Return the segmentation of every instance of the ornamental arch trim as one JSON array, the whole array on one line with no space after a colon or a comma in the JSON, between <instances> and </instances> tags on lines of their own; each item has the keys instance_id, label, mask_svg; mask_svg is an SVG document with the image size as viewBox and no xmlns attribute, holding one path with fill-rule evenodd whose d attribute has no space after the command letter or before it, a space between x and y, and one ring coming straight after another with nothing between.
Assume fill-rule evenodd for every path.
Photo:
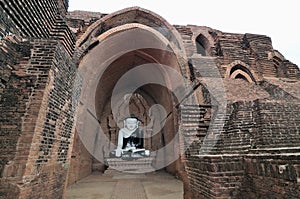
<instances>
[{"instance_id":1,"label":"ornamental arch trim","mask_svg":"<svg viewBox=\"0 0 300 199\"><path fill-rule=\"evenodd\" d=\"M131 7L113 13L105 16L92 24L82 36L78 40L76 44L76 49L74 59L79 63L90 50L96 46L102 41L107 38L113 35L122 31L140 28L138 29L146 30L152 33L165 43L168 42L168 45L178 58L179 64L181 67L181 72L186 78L189 77L189 73L186 54L183 42L181 37L177 30L163 18L157 14L145 9L138 7Z\"/></svg>"},{"instance_id":2,"label":"ornamental arch trim","mask_svg":"<svg viewBox=\"0 0 300 199\"><path fill-rule=\"evenodd\" d=\"M247 64L239 60L237 60L228 65L225 65L226 69L225 78L230 78L234 79L235 78L239 75L242 75L247 81L251 83L252 82L256 83L259 79L259 78L253 69Z\"/></svg>"}]
</instances>

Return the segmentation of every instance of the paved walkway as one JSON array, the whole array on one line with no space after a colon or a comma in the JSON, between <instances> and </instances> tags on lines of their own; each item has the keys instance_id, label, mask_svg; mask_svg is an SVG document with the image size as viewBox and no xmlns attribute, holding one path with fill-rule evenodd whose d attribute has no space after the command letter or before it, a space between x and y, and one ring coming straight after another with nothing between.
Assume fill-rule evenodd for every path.
<instances>
[{"instance_id":1,"label":"paved walkway","mask_svg":"<svg viewBox=\"0 0 300 199\"><path fill-rule=\"evenodd\" d=\"M109 175L94 174L82 180L75 184L68 187L67 192L67 199L183 199L183 185L181 181L168 174L164 172L152 172L154 173L143 174L139 174L117 173Z\"/></svg>"}]
</instances>

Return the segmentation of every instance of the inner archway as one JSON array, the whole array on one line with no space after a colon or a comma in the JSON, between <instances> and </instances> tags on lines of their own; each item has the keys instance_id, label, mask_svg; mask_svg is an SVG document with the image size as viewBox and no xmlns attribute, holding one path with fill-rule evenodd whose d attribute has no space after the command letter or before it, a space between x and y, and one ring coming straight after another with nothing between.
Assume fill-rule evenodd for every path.
<instances>
[{"instance_id":1,"label":"inner archway","mask_svg":"<svg viewBox=\"0 0 300 199\"><path fill-rule=\"evenodd\" d=\"M154 49L142 49L144 50L133 51L123 55L110 64L104 72L99 82L97 87L95 99L96 115L106 136L110 138L109 143L111 143L109 147L111 151L115 147L117 140L117 135L119 130L123 125L123 120L131 115L135 115L141 122L141 126L146 134L145 147L151 151L159 150L172 140L175 134L178 130L174 123L177 119L176 110L174 115L174 105L178 104L178 100L173 95L171 90L161 85L153 83L142 85L138 85L140 81L147 79L149 75L154 75L156 81L166 85L170 82L162 68L158 64L169 66L173 66L178 67L175 56L171 52ZM137 67L145 66L145 69L130 77L130 80L120 86L122 93L116 93L114 97L118 100L112 105L112 99L113 91L121 77L131 72ZM154 113L152 107L158 104L163 107L163 111ZM137 85L138 89L133 93L128 93L124 90ZM117 112L113 114L112 108L115 108ZM129 111L125 112L128 107ZM154 118L152 114L156 114Z\"/></svg>"},{"instance_id":2,"label":"inner archway","mask_svg":"<svg viewBox=\"0 0 300 199\"><path fill-rule=\"evenodd\" d=\"M98 38L102 42L94 42L89 50L83 58L79 66L80 74L82 78L82 88L79 109L84 112L83 116L79 114L79 127L77 127L78 133L87 149L93 157L91 167L91 171L99 171L104 172L108 165L104 165L109 154L116 146L118 132L123 125L123 120L131 115L135 115L141 122L141 126L146 134L144 141L144 145L147 150L153 151L155 158L153 165L155 170L164 168L169 172L173 174L180 173L181 166L179 157L180 149L179 145L178 106L185 97L188 92L185 91L186 85L186 81L183 77L182 72L183 67L180 63L180 55L177 50L172 48L172 45L157 32L139 28L131 28L127 30L123 29L119 32L112 31L111 35L106 35L104 38L100 36ZM130 78L122 82L122 78L128 78Z\"/></svg>"},{"instance_id":3,"label":"inner archway","mask_svg":"<svg viewBox=\"0 0 300 199\"><path fill-rule=\"evenodd\" d=\"M182 147L180 140L180 113L179 106L192 92L187 79L189 75L186 59L181 40L177 40L178 32L171 27L166 21L162 21L163 26L157 27L150 20L149 24L147 19L130 21L132 17L127 18L116 26L107 26L110 19L114 18L115 14L104 18L90 27L77 44L78 49L77 56L80 60L78 70L81 89L76 130L82 143L80 147L85 148L90 154L90 158L77 158L87 163L75 171L86 175L88 170L92 172L110 172L111 164L111 151L116 149L118 134L123 125L124 119L134 115L140 122L140 127L144 132L144 148L152 152L149 158L154 171L163 170L177 176L183 175L183 166L180 155ZM136 14L147 11L138 8L138 12L124 11L123 15ZM69 173L75 173L70 168ZM133 171L127 169L122 172ZM74 145L75 150L79 145ZM79 149L72 151L83 151ZM85 177L80 174L76 176Z\"/></svg>"}]
</instances>

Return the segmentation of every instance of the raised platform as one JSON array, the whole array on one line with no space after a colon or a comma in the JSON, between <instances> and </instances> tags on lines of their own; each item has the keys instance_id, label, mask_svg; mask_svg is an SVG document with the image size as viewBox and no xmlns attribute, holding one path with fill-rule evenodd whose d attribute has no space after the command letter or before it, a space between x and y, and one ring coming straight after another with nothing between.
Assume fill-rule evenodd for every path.
<instances>
[{"instance_id":1,"label":"raised platform","mask_svg":"<svg viewBox=\"0 0 300 199\"><path fill-rule=\"evenodd\" d=\"M130 173L147 173L155 171L155 170L152 166L153 160L156 158L153 156L149 156L151 157L146 157L133 159L111 158L106 158L106 161L109 167L106 171L105 174L109 173L110 172L118 172L118 171Z\"/></svg>"}]
</instances>

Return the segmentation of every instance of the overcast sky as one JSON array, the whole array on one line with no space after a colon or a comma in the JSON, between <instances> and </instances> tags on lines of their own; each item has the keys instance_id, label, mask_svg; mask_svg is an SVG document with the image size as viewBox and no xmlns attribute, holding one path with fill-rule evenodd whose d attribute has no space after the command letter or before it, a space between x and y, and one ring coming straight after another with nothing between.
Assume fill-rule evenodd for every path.
<instances>
[{"instance_id":1,"label":"overcast sky","mask_svg":"<svg viewBox=\"0 0 300 199\"><path fill-rule=\"evenodd\" d=\"M150 10L158 14L172 24L185 25L189 24L203 26L207 26L224 32L239 33L247 33L262 34L271 37L274 48L278 50L290 61L300 66L300 8L296 0L274 1L268 0L253 0L249 1L237 0L207 0L205 1L199 0L114 0L69 0L69 11L78 10L94 11L104 13L111 13L128 7L137 6Z\"/></svg>"}]
</instances>

